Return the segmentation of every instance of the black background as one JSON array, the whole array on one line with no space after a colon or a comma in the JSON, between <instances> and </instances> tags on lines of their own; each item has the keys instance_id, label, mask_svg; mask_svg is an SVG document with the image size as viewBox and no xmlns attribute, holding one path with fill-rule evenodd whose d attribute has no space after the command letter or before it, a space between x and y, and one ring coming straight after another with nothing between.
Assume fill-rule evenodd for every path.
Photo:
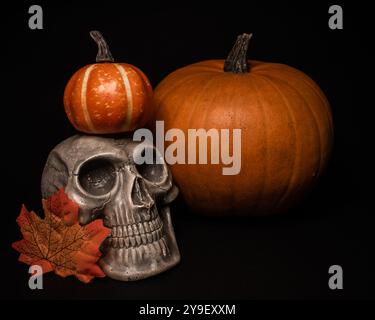
<instances>
[{"instance_id":1,"label":"black background","mask_svg":"<svg viewBox=\"0 0 375 320\"><path fill-rule=\"evenodd\" d=\"M371 259L374 254L372 192L369 174L373 171L367 154L373 148L371 117L373 82L370 44L371 12L366 3L323 2L319 4L314 1L300 3L255 1L204 4L168 5L161 3L130 5L128 1L107 1L101 2L36 2L4 6L2 10L1 83L2 164L1 237L1 297L16 298L190 299L227 299L374 298L375 265ZM44 290L29 290L27 283L28 279L27 266L17 262L18 253L11 249L11 243L21 238L15 221L22 203L41 214L40 178L46 158L55 145L75 133L64 113L62 99L65 85L72 74L82 66L94 62L97 47L88 34L93 28L102 31L116 60L136 65L146 73L154 86L170 72L185 65L207 59L225 58L237 35L244 32L254 33L250 48L249 58L285 63L304 71L318 83L326 94L332 106L335 128L335 146L329 168L316 190L298 207L283 215L265 218L239 219L213 219L196 216L188 210L180 198L173 207L173 221L182 257L181 263L170 271L138 282L124 283L105 278L86 285L71 277L63 279L51 273L44 276ZM329 30L328 25L328 7L333 4L341 4L344 11L344 30ZM344 272L344 289L332 291L328 287L328 267L334 264L342 265ZM40 4L44 11L44 30L28 29L28 9L31 4Z\"/></svg>"}]
</instances>

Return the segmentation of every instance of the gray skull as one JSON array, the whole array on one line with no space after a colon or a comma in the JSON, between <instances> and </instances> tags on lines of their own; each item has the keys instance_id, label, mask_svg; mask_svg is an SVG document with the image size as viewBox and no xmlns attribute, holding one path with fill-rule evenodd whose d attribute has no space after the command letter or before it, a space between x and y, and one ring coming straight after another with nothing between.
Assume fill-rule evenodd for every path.
<instances>
[{"instance_id":1,"label":"gray skull","mask_svg":"<svg viewBox=\"0 0 375 320\"><path fill-rule=\"evenodd\" d=\"M103 243L102 247L103 255L99 263L104 272L111 278L126 281L142 279L162 272L177 264L180 260L180 256L171 222L170 212L168 204L174 200L178 193L177 187L173 185L171 173L165 163L161 164L149 164L137 165L133 159L148 148L152 148L151 152L157 157L161 157L155 147L151 144L147 145L134 142L130 139L116 139L93 136L77 135L62 142L53 149L49 156L43 172L41 186L43 198L47 198L63 187L68 197L76 202L80 206L79 218L80 224L86 224L99 217L103 218L104 225L112 229L112 233Z\"/></svg>"}]
</instances>

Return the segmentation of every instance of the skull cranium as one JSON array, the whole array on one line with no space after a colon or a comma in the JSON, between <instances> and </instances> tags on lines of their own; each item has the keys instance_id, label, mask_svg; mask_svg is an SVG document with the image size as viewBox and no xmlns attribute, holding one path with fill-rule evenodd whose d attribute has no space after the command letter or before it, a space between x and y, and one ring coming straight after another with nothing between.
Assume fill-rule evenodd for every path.
<instances>
[{"instance_id":1,"label":"skull cranium","mask_svg":"<svg viewBox=\"0 0 375 320\"><path fill-rule=\"evenodd\" d=\"M133 158L150 147L155 157L161 157L159 152L152 144L138 143L128 139L114 139L95 136L77 135L64 141L54 148L48 158L42 177L42 198L47 198L60 189L65 188L66 195L80 206L79 219L80 224L86 224L99 217L103 218L103 224L111 229L111 234L103 243L102 247L103 255L99 263L106 275L112 278L125 281L141 279L160 273L170 268L179 262L180 256L171 222L170 213L168 204L174 200L178 193L178 189L173 183L170 171L164 162L160 164L147 164L137 165Z\"/></svg>"}]
</instances>

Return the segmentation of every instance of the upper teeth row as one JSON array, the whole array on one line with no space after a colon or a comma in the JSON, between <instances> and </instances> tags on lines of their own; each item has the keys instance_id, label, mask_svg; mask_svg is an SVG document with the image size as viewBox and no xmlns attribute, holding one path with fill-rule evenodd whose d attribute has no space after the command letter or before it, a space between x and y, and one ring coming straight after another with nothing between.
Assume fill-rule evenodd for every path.
<instances>
[{"instance_id":1,"label":"upper teeth row","mask_svg":"<svg viewBox=\"0 0 375 320\"><path fill-rule=\"evenodd\" d=\"M142 223L138 223L130 225L122 225L112 227L112 231L111 236L114 237L126 237L141 234L149 233L162 227L162 223L160 219L158 218L151 221L147 221Z\"/></svg>"}]
</instances>

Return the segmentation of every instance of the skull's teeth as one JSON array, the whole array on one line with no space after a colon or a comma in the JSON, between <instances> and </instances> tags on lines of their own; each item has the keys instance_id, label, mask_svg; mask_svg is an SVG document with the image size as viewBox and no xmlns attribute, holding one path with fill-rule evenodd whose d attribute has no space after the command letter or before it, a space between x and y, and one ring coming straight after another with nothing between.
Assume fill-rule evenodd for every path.
<instances>
[{"instance_id":1,"label":"skull's teeth","mask_svg":"<svg viewBox=\"0 0 375 320\"><path fill-rule=\"evenodd\" d=\"M166 241L164 237L162 237L161 240L162 245L163 253L165 256L169 254L169 249L167 245Z\"/></svg>"},{"instance_id":2,"label":"skull's teeth","mask_svg":"<svg viewBox=\"0 0 375 320\"><path fill-rule=\"evenodd\" d=\"M148 233L146 234L147 240L148 244L149 243L153 242L153 238L151 234L152 233Z\"/></svg>"},{"instance_id":3,"label":"skull's teeth","mask_svg":"<svg viewBox=\"0 0 375 320\"><path fill-rule=\"evenodd\" d=\"M158 239L162 238L162 229L161 228L157 230L156 229L157 237L158 238L160 238Z\"/></svg>"},{"instance_id":4,"label":"skull's teeth","mask_svg":"<svg viewBox=\"0 0 375 320\"><path fill-rule=\"evenodd\" d=\"M155 229L158 229L160 227L159 224L159 220L157 219L155 220L154 221L154 225Z\"/></svg>"},{"instance_id":5,"label":"skull's teeth","mask_svg":"<svg viewBox=\"0 0 375 320\"><path fill-rule=\"evenodd\" d=\"M129 248L130 246L130 242L129 238L124 238L124 243L126 248Z\"/></svg>"},{"instance_id":6,"label":"skull's teeth","mask_svg":"<svg viewBox=\"0 0 375 320\"><path fill-rule=\"evenodd\" d=\"M133 233L134 235L138 235L139 233L138 228L136 224L134 224L132 225Z\"/></svg>"},{"instance_id":7,"label":"skull's teeth","mask_svg":"<svg viewBox=\"0 0 375 320\"><path fill-rule=\"evenodd\" d=\"M128 225L127 228L128 232L128 236L133 236L133 231L131 225ZM123 227L126 228L126 226Z\"/></svg>"},{"instance_id":8,"label":"skull's teeth","mask_svg":"<svg viewBox=\"0 0 375 320\"><path fill-rule=\"evenodd\" d=\"M141 234L142 245L143 244L147 244L148 241L146 235L145 234Z\"/></svg>"},{"instance_id":9,"label":"skull's teeth","mask_svg":"<svg viewBox=\"0 0 375 320\"><path fill-rule=\"evenodd\" d=\"M165 257L167 254L167 247L165 241L164 243L164 239L161 239L161 241L159 241L162 252Z\"/></svg>"},{"instance_id":10,"label":"skull's teeth","mask_svg":"<svg viewBox=\"0 0 375 320\"><path fill-rule=\"evenodd\" d=\"M142 223L139 223L138 226L139 232L141 235L145 233L145 231Z\"/></svg>"},{"instance_id":11,"label":"skull's teeth","mask_svg":"<svg viewBox=\"0 0 375 320\"><path fill-rule=\"evenodd\" d=\"M154 230L154 223L153 225L152 221L150 221L148 222L149 226L150 232ZM147 225L147 222L146 223Z\"/></svg>"},{"instance_id":12,"label":"skull's teeth","mask_svg":"<svg viewBox=\"0 0 375 320\"><path fill-rule=\"evenodd\" d=\"M119 226L119 228L122 228L123 232L123 237L127 237L128 235L128 231L126 227L127 226Z\"/></svg>"},{"instance_id":13,"label":"skull's teeth","mask_svg":"<svg viewBox=\"0 0 375 320\"><path fill-rule=\"evenodd\" d=\"M153 237L153 241L157 241L158 239L158 233L155 231L151 233L152 237Z\"/></svg>"},{"instance_id":14,"label":"skull's teeth","mask_svg":"<svg viewBox=\"0 0 375 320\"><path fill-rule=\"evenodd\" d=\"M111 235L107 241L107 245L114 248L126 248L133 247L150 244L155 242L159 242L163 237L162 223L160 219L156 217L156 219L149 221L141 223L133 224L134 225L114 226L112 229ZM161 249L164 254L167 247L162 243L158 245L160 245Z\"/></svg>"},{"instance_id":15,"label":"skull's teeth","mask_svg":"<svg viewBox=\"0 0 375 320\"><path fill-rule=\"evenodd\" d=\"M135 237L129 237L131 245L131 246L135 247L136 246L136 242Z\"/></svg>"},{"instance_id":16,"label":"skull's teeth","mask_svg":"<svg viewBox=\"0 0 375 320\"><path fill-rule=\"evenodd\" d=\"M146 223L144 223L144 227L145 233L147 233L151 232L150 229L149 225L146 221Z\"/></svg>"},{"instance_id":17,"label":"skull's teeth","mask_svg":"<svg viewBox=\"0 0 375 320\"><path fill-rule=\"evenodd\" d=\"M118 226L113 226L111 236L114 237L123 237L139 235L152 232L153 231L160 229L162 226L161 220L158 218L153 220L144 222L142 223L138 223L130 225Z\"/></svg>"},{"instance_id":18,"label":"skull's teeth","mask_svg":"<svg viewBox=\"0 0 375 320\"><path fill-rule=\"evenodd\" d=\"M123 248L124 246L124 238L118 238L118 244L120 248Z\"/></svg>"}]
</instances>

